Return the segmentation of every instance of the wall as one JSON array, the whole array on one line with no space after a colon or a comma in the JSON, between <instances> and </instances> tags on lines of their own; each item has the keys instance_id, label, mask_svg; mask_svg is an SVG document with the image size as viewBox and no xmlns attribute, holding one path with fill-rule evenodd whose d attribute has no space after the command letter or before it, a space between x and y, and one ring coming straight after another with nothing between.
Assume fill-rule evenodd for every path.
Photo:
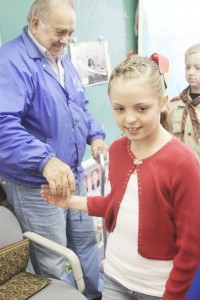
<instances>
[{"instance_id":1,"label":"wall","mask_svg":"<svg viewBox=\"0 0 200 300\"><path fill-rule=\"evenodd\" d=\"M78 42L97 41L101 35L108 41L108 46L111 62L111 68L115 67L126 55L127 52L132 49L136 49L136 40L134 34L134 26L135 12L138 0L73 0L77 14L77 28L74 35L78 40ZM22 28L26 23L26 18L30 5L34 2L31 0L0 0L0 26L1 40L2 44L15 37L21 33ZM95 118L101 123L107 134L106 141L109 146L112 141L121 136L121 134L113 120L107 92L107 83L91 86L86 88L86 95L90 102L89 105L89 109ZM90 158L90 150L88 146L84 159L85 160Z\"/></svg>"},{"instance_id":2,"label":"wall","mask_svg":"<svg viewBox=\"0 0 200 300\"><path fill-rule=\"evenodd\" d=\"M180 94L185 87L188 85L185 78L185 53L186 49L195 44L200 42L200 33L199 35L200 21L199 15L200 7L200 1L194 0L187 1L177 0L159 1L161 0L140 0L139 29L139 36L140 36L138 45L139 47L138 52L142 55L150 56L152 53L156 52L166 56L169 60L169 73L165 75L168 88L167 93L170 99ZM159 18L158 15L158 11L160 16L165 16Z\"/></svg>"}]
</instances>

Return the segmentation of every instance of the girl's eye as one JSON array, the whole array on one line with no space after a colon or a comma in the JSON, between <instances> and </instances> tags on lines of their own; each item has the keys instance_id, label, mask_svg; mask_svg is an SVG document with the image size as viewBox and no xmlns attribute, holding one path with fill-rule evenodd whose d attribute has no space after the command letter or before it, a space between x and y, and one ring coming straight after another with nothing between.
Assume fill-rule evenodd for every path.
<instances>
[{"instance_id":1,"label":"girl's eye","mask_svg":"<svg viewBox=\"0 0 200 300\"><path fill-rule=\"evenodd\" d=\"M143 112L148 109L146 108L148 107L138 107L138 111Z\"/></svg>"},{"instance_id":2,"label":"girl's eye","mask_svg":"<svg viewBox=\"0 0 200 300\"><path fill-rule=\"evenodd\" d=\"M124 109L122 107L117 107L112 109L115 111L120 112L122 112Z\"/></svg>"}]
</instances>

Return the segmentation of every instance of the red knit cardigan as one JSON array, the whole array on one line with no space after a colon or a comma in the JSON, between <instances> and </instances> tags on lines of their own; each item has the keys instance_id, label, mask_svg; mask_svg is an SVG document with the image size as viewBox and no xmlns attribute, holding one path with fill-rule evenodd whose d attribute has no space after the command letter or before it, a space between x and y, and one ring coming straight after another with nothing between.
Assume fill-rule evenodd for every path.
<instances>
[{"instance_id":1,"label":"red knit cardigan","mask_svg":"<svg viewBox=\"0 0 200 300\"><path fill-rule=\"evenodd\" d=\"M100 196L94 197L88 197L88 211L90 215L96 216L105 217L106 229L110 232L114 230L120 205L130 177L136 167L138 179L139 213L138 253L146 258L158 260L174 260L173 267L166 285L166 289L163 296L163 300L185 300L186 294L200 260L200 171L199 164L188 147L174 137L170 141L154 154L147 158L142 160L142 164L134 165L134 157L130 150L130 142L126 137L122 137L111 145L109 152L109 175L111 186L111 193L105 197Z\"/></svg>"}]
</instances>

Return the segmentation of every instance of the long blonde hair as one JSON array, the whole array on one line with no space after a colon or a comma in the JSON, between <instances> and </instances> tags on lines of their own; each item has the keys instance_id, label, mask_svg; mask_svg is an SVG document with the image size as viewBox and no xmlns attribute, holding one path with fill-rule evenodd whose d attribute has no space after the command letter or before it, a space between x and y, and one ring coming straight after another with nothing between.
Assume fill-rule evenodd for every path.
<instances>
[{"instance_id":1,"label":"long blonde hair","mask_svg":"<svg viewBox=\"0 0 200 300\"><path fill-rule=\"evenodd\" d=\"M136 79L141 78L145 79L145 84L152 88L152 91L159 97L160 101L164 96L166 92L164 77L160 72L157 63L150 58L137 55L132 55L121 62L112 72L109 80L108 87L108 94L110 94L110 90L112 86L113 81L118 78L129 79ZM171 131L171 125L168 114L167 109L161 113L160 123L166 130Z\"/></svg>"}]
</instances>

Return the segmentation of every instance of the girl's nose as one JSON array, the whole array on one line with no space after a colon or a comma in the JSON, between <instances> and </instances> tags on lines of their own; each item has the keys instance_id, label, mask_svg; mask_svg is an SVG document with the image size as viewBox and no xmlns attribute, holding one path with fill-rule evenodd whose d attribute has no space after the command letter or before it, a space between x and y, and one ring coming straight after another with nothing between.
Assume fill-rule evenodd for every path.
<instances>
[{"instance_id":1,"label":"girl's nose","mask_svg":"<svg viewBox=\"0 0 200 300\"><path fill-rule=\"evenodd\" d=\"M133 123L137 121L137 119L136 115L132 112L127 112L126 115L126 122L129 123Z\"/></svg>"}]
</instances>

